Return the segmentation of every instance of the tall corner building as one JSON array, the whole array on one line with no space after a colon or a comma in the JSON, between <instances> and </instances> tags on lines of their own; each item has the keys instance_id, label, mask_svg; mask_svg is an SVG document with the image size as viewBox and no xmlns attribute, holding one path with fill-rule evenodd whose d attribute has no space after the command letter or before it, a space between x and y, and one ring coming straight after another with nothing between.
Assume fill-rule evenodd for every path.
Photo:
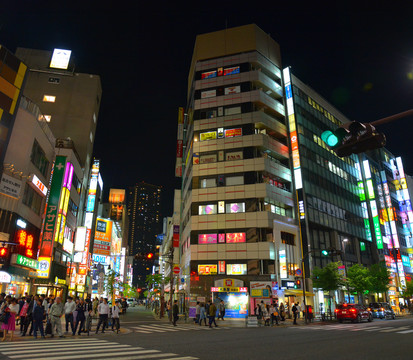
<instances>
[{"instance_id":1,"label":"tall corner building","mask_svg":"<svg viewBox=\"0 0 413 360\"><path fill-rule=\"evenodd\" d=\"M128 197L128 210L129 222L128 245L129 256L133 256L139 253L145 253L154 252L155 246L156 236L162 232L161 204L162 186L149 184L144 182L141 182L129 188ZM141 287L145 285L146 276L152 273L153 260L135 260L133 267L133 285Z\"/></svg>"},{"instance_id":2,"label":"tall corner building","mask_svg":"<svg viewBox=\"0 0 413 360\"><path fill-rule=\"evenodd\" d=\"M70 139L73 143L77 152L80 162L85 174L82 184L82 203L86 198L87 183L92 163L93 147L102 93L101 81L99 75L75 72L75 64L70 50L55 49L51 51L25 48L17 48L16 55L27 64L29 69L23 94L39 106L54 136L59 139Z\"/></svg>"},{"instance_id":3,"label":"tall corner building","mask_svg":"<svg viewBox=\"0 0 413 360\"><path fill-rule=\"evenodd\" d=\"M181 259L182 275L186 282L178 288L192 298L210 296L225 298L224 290L231 288L238 299L241 311L233 317L246 314L248 293L254 286L265 287L264 293L271 292L272 281L276 281L274 237L278 237L282 245L292 237L298 242L297 229L294 219L294 202L283 92L280 49L278 43L254 24L224 30L197 36L189 76L187 114L184 125L185 129L182 178L182 204L180 234L181 240ZM298 246L291 251L297 262L299 255Z\"/></svg>"}]
</instances>

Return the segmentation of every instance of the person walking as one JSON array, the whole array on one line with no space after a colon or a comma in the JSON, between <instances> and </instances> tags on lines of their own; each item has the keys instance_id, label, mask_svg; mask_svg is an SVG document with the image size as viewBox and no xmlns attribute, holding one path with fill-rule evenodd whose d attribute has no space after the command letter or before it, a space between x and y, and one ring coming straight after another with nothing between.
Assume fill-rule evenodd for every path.
<instances>
[{"instance_id":1,"label":"person walking","mask_svg":"<svg viewBox=\"0 0 413 360\"><path fill-rule=\"evenodd\" d=\"M177 300L174 300L174 303L172 311L173 313L173 326L177 326L176 323L178 321L179 315L179 308L177 302Z\"/></svg>"},{"instance_id":2,"label":"person walking","mask_svg":"<svg viewBox=\"0 0 413 360\"><path fill-rule=\"evenodd\" d=\"M83 326L85 321L85 317L86 305L83 299L80 299L79 303L77 304L76 309L77 314L76 317L75 326L73 332L72 331L73 336L75 335L78 327L79 325L78 335L81 335L81 330Z\"/></svg>"},{"instance_id":3,"label":"person walking","mask_svg":"<svg viewBox=\"0 0 413 360\"><path fill-rule=\"evenodd\" d=\"M296 304L293 303L292 309L293 317L293 324L296 325L297 325L297 317L298 309L296 305Z\"/></svg>"},{"instance_id":4,"label":"person walking","mask_svg":"<svg viewBox=\"0 0 413 360\"><path fill-rule=\"evenodd\" d=\"M218 326L216 323L215 318L217 310L217 308L215 304L210 302L209 311L209 327L212 328L212 324L214 323L215 327L219 327Z\"/></svg>"},{"instance_id":5,"label":"person walking","mask_svg":"<svg viewBox=\"0 0 413 360\"><path fill-rule=\"evenodd\" d=\"M60 297L56 297L56 301L52 304L49 311L49 315L51 326L51 337L54 337L55 330L60 338L64 338L63 331L62 333L61 316L66 313L65 312L64 306L62 302Z\"/></svg>"},{"instance_id":6,"label":"person walking","mask_svg":"<svg viewBox=\"0 0 413 360\"><path fill-rule=\"evenodd\" d=\"M26 319L22 336L26 336L27 331L29 328L30 326L29 335L31 335L33 331L33 312L35 308L37 305L37 301L39 298L36 294L34 297L30 297L29 307L28 308L27 312Z\"/></svg>"},{"instance_id":7,"label":"person walking","mask_svg":"<svg viewBox=\"0 0 413 360\"><path fill-rule=\"evenodd\" d=\"M3 323L1 328L3 331L3 336L2 341L5 341L8 331L12 332L11 333L11 336L10 341L13 341L13 338L15 329L16 315L18 315L19 311L19 306L17 301L14 297L3 309L4 312L6 312L6 317L7 321Z\"/></svg>"},{"instance_id":8,"label":"person walking","mask_svg":"<svg viewBox=\"0 0 413 360\"><path fill-rule=\"evenodd\" d=\"M23 335L25 325L26 321L27 314L30 302L30 298L28 297L26 297L22 307L19 314L20 316L20 335Z\"/></svg>"},{"instance_id":9,"label":"person walking","mask_svg":"<svg viewBox=\"0 0 413 360\"><path fill-rule=\"evenodd\" d=\"M72 334L74 330L73 312L75 311L76 307L75 302L74 304L73 298L69 296L67 299L67 303L66 301L64 308L65 314L66 332L70 331L69 330L69 325L70 323Z\"/></svg>"},{"instance_id":10,"label":"person walking","mask_svg":"<svg viewBox=\"0 0 413 360\"><path fill-rule=\"evenodd\" d=\"M41 339L45 339L45 337L43 325L43 321L45 313L44 309L42 305L42 300L41 300L37 297L36 301L36 305L33 310L32 317L33 315L33 328L34 338L37 339L37 330L39 330L41 335Z\"/></svg>"},{"instance_id":11,"label":"person walking","mask_svg":"<svg viewBox=\"0 0 413 360\"><path fill-rule=\"evenodd\" d=\"M277 327L279 324L279 310L280 312L279 308L278 303L274 303L273 308L274 309L273 316L274 316L273 320L275 320ZM273 325L273 322L272 323Z\"/></svg>"},{"instance_id":12,"label":"person walking","mask_svg":"<svg viewBox=\"0 0 413 360\"><path fill-rule=\"evenodd\" d=\"M219 306L219 314L218 321L221 317L222 321L224 321L225 311L225 304L223 300L221 300Z\"/></svg>"},{"instance_id":13,"label":"person walking","mask_svg":"<svg viewBox=\"0 0 413 360\"><path fill-rule=\"evenodd\" d=\"M98 307L99 321L96 330L96 334L98 333L100 326L102 323L102 333L104 333L105 329L107 326L109 311L110 309L106 298L104 298L102 303L100 303Z\"/></svg>"},{"instance_id":14,"label":"person walking","mask_svg":"<svg viewBox=\"0 0 413 360\"><path fill-rule=\"evenodd\" d=\"M198 324L200 319L200 312L201 306L200 308L200 303L201 302L197 301L196 306L196 311L195 324Z\"/></svg>"},{"instance_id":15,"label":"person walking","mask_svg":"<svg viewBox=\"0 0 413 360\"><path fill-rule=\"evenodd\" d=\"M200 327L202 324L203 319L205 323L205 326L207 326L207 318L205 306L203 303L201 303L200 308L200 314L199 323Z\"/></svg>"},{"instance_id":16,"label":"person walking","mask_svg":"<svg viewBox=\"0 0 413 360\"><path fill-rule=\"evenodd\" d=\"M296 303L297 311L297 318L300 319L301 307L299 303L299 302Z\"/></svg>"},{"instance_id":17,"label":"person walking","mask_svg":"<svg viewBox=\"0 0 413 360\"><path fill-rule=\"evenodd\" d=\"M285 321L285 311L284 304L281 302L279 306L279 312L281 320L281 321Z\"/></svg>"},{"instance_id":18,"label":"person walking","mask_svg":"<svg viewBox=\"0 0 413 360\"><path fill-rule=\"evenodd\" d=\"M112 316L112 331L114 331L114 327L116 323L116 330L118 334L119 332L120 327L119 316L120 312L119 301L116 301L114 306L113 306L111 310Z\"/></svg>"}]
</instances>

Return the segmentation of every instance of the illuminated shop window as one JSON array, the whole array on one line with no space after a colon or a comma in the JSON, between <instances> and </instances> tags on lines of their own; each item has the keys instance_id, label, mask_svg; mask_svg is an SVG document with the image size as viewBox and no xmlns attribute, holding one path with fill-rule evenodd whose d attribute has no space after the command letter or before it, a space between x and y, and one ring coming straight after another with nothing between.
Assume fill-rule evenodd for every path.
<instances>
[{"instance_id":1,"label":"illuminated shop window","mask_svg":"<svg viewBox=\"0 0 413 360\"><path fill-rule=\"evenodd\" d=\"M43 102L50 102L54 103L56 99L56 96L48 95L44 95L43 98Z\"/></svg>"}]
</instances>

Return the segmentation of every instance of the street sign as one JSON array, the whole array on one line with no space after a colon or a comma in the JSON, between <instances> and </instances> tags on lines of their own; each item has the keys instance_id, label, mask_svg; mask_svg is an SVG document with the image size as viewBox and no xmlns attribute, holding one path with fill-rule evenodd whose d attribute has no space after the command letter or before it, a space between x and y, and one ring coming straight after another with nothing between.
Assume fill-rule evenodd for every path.
<instances>
[{"instance_id":1,"label":"street sign","mask_svg":"<svg viewBox=\"0 0 413 360\"><path fill-rule=\"evenodd\" d=\"M302 273L301 269L296 269L295 272L297 276L301 276L302 274Z\"/></svg>"},{"instance_id":2,"label":"street sign","mask_svg":"<svg viewBox=\"0 0 413 360\"><path fill-rule=\"evenodd\" d=\"M178 266L174 266L173 269L173 273L176 274L176 275L180 273L180 267Z\"/></svg>"}]
</instances>

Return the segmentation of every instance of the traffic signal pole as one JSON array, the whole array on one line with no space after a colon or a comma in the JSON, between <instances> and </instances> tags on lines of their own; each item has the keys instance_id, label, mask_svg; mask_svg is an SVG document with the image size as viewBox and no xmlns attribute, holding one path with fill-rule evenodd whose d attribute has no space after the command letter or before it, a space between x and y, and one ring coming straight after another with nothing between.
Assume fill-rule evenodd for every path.
<instances>
[{"instance_id":1,"label":"traffic signal pole","mask_svg":"<svg viewBox=\"0 0 413 360\"><path fill-rule=\"evenodd\" d=\"M406 111L380 119L369 123L370 124L374 126L376 126L391 122L409 116L413 115L413 109L411 109Z\"/></svg>"}]
</instances>

